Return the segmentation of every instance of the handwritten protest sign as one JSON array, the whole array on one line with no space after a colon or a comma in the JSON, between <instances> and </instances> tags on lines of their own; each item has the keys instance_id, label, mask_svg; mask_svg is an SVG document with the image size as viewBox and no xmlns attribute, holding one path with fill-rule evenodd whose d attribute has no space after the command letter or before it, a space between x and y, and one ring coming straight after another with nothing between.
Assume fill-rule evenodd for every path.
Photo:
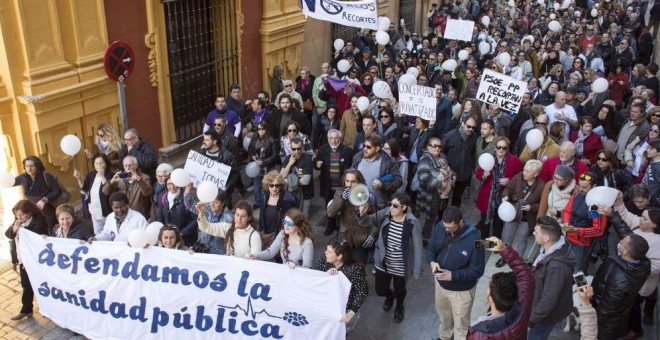
<instances>
[{"instance_id":1,"label":"handwritten protest sign","mask_svg":"<svg viewBox=\"0 0 660 340\"><path fill-rule=\"evenodd\" d=\"M452 39L464 41L468 41L468 42L472 40L473 29L475 24L474 21L467 20L463 20L449 19L447 22L444 34L444 39Z\"/></svg>"},{"instance_id":2,"label":"handwritten protest sign","mask_svg":"<svg viewBox=\"0 0 660 340\"><path fill-rule=\"evenodd\" d=\"M78 240L57 238L44 238L21 227L19 250L39 305L39 312L60 326L94 339L345 339L345 324L339 321L345 310L351 283L341 274L333 275L323 272L300 268L293 270L280 264L242 259L237 257L197 253L192 255L184 251L152 247L141 249L129 248L125 242L97 242L81 245Z\"/></svg>"},{"instance_id":3,"label":"handwritten protest sign","mask_svg":"<svg viewBox=\"0 0 660 340\"><path fill-rule=\"evenodd\" d=\"M524 82L494 71L488 69L484 69L479 86L477 94L477 99L488 104L498 104L504 110L512 112L518 112L524 94L527 90L527 84Z\"/></svg>"},{"instance_id":4,"label":"handwritten protest sign","mask_svg":"<svg viewBox=\"0 0 660 340\"><path fill-rule=\"evenodd\" d=\"M211 159L197 152L191 150L186 161L184 168L189 174L195 188L203 181L210 181L217 184L220 189L224 189L226 185L231 169L231 167Z\"/></svg>"},{"instance_id":5,"label":"handwritten protest sign","mask_svg":"<svg viewBox=\"0 0 660 340\"><path fill-rule=\"evenodd\" d=\"M421 117L426 120L436 120L436 104L435 89L432 87L414 85L398 82L400 106L400 112L404 114Z\"/></svg>"}]
</instances>

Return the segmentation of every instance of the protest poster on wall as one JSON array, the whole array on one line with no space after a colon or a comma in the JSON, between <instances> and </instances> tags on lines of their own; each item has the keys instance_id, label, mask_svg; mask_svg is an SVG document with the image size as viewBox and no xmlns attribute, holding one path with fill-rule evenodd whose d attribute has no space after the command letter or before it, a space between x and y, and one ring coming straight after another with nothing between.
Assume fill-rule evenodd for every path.
<instances>
[{"instance_id":1,"label":"protest poster on wall","mask_svg":"<svg viewBox=\"0 0 660 340\"><path fill-rule=\"evenodd\" d=\"M452 40L452 39L464 41L468 41L468 42L472 40L473 29L475 24L474 21L466 20L449 19L447 22L444 34L444 39Z\"/></svg>"},{"instance_id":2,"label":"protest poster on wall","mask_svg":"<svg viewBox=\"0 0 660 340\"><path fill-rule=\"evenodd\" d=\"M189 174L194 187L198 187L202 181L209 181L217 184L218 188L223 189L225 188L231 169L231 167L209 158L195 151L191 150L188 155L184 168Z\"/></svg>"},{"instance_id":3,"label":"protest poster on wall","mask_svg":"<svg viewBox=\"0 0 660 340\"><path fill-rule=\"evenodd\" d=\"M94 339L345 339L345 324L339 321L345 310L351 284L343 274L333 275L323 272L300 268L292 269L280 264L232 257L197 253L192 255L185 251L151 247L144 249L129 248L126 243L97 241L92 244L80 244L78 240L57 238L46 238L22 228L19 232L19 251L39 304L39 312L60 326Z\"/></svg>"},{"instance_id":4,"label":"protest poster on wall","mask_svg":"<svg viewBox=\"0 0 660 340\"><path fill-rule=\"evenodd\" d=\"M364 28L378 30L377 19L377 7L376 0L353 1L349 2L345 1L329 0L302 0L302 11L305 16L314 18L319 20L328 21L346 26Z\"/></svg>"},{"instance_id":5,"label":"protest poster on wall","mask_svg":"<svg viewBox=\"0 0 660 340\"><path fill-rule=\"evenodd\" d=\"M420 117L426 120L436 120L436 105L435 88L408 84L401 82L398 83L399 95L399 108L401 113L414 116Z\"/></svg>"},{"instance_id":6,"label":"protest poster on wall","mask_svg":"<svg viewBox=\"0 0 660 340\"><path fill-rule=\"evenodd\" d=\"M488 104L497 104L504 110L512 112L518 112L524 94L527 90L527 83L488 69L484 69L479 86L477 94L477 99Z\"/></svg>"}]
</instances>

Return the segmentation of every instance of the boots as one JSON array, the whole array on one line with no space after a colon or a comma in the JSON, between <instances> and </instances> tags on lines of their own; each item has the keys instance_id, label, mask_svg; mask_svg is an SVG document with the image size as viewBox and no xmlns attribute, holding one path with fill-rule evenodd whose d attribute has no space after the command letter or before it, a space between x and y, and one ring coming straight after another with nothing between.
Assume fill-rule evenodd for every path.
<instances>
[{"instance_id":1,"label":"boots","mask_svg":"<svg viewBox=\"0 0 660 340\"><path fill-rule=\"evenodd\" d=\"M644 311L643 320L642 320L644 325L652 325L654 320L654 311L657 300L653 298L653 300L648 297L645 300Z\"/></svg>"}]
</instances>

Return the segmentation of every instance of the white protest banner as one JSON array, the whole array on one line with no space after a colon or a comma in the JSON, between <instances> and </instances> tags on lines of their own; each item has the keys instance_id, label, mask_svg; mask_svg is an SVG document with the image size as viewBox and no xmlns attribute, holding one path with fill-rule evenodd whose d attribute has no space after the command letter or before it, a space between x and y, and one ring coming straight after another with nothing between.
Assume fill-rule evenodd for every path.
<instances>
[{"instance_id":1,"label":"white protest banner","mask_svg":"<svg viewBox=\"0 0 660 340\"><path fill-rule=\"evenodd\" d=\"M194 187L198 187L202 181L210 181L217 184L218 188L223 189L225 188L231 169L230 166L223 164L192 150L191 150L187 158L184 168L189 174Z\"/></svg>"},{"instance_id":2,"label":"white protest banner","mask_svg":"<svg viewBox=\"0 0 660 340\"><path fill-rule=\"evenodd\" d=\"M414 116L420 117L426 120L436 120L436 104L435 89L431 87L422 86L400 82L398 83L399 95L399 108L401 113Z\"/></svg>"},{"instance_id":3,"label":"white protest banner","mask_svg":"<svg viewBox=\"0 0 660 340\"><path fill-rule=\"evenodd\" d=\"M284 265L240 258L198 253L192 255L185 251L151 247L144 249L133 249L122 243L97 241L92 244L80 244L78 240L42 237L23 228L19 232L19 251L37 299L40 313L60 326L94 339L345 339L345 324L339 321L345 311L351 284L345 276L301 268L291 269Z\"/></svg>"},{"instance_id":4,"label":"white protest banner","mask_svg":"<svg viewBox=\"0 0 660 340\"><path fill-rule=\"evenodd\" d=\"M307 17L311 17L319 20L328 21L346 26L364 28L378 30L377 17L377 9L376 0L353 1L349 2L345 1L327 0L302 0L302 8L303 14Z\"/></svg>"},{"instance_id":5,"label":"white protest banner","mask_svg":"<svg viewBox=\"0 0 660 340\"><path fill-rule=\"evenodd\" d=\"M477 94L477 99L488 104L497 104L504 110L512 112L518 112L524 94L527 90L527 86L526 82L517 80L513 78L489 69L484 69L479 86Z\"/></svg>"},{"instance_id":6,"label":"white protest banner","mask_svg":"<svg viewBox=\"0 0 660 340\"><path fill-rule=\"evenodd\" d=\"M444 39L454 40L468 41L468 42L472 40L473 29L475 24L474 21L466 20L449 19L447 22L444 34Z\"/></svg>"}]
</instances>

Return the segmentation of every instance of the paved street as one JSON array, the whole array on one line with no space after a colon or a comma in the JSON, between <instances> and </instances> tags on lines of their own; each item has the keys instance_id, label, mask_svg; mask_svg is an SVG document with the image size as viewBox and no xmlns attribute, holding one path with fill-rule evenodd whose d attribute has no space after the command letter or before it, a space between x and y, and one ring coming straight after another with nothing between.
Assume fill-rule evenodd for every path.
<instances>
[{"instance_id":1,"label":"paved street","mask_svg":"<svg viewBox=\"0 0 660 340\"><path fill-rule=\"evenodd\" d=\"M434 293L434 283L429 271L428 265L424 265L424 272L421 279L408 283L408 295L405 302L405 320L400 324L392 323L393 311L387 313L382 310L383 298L376 296L373 287L374 277L371 273L372 265L368 265L367 280L369 284L370 294L360 311L360 320L353 333L347 339L358 340L369 339L388 340L411 339L435 339L440 321L436 313L433 301ZM0 321L0 339L85 339L83 337L60 327L38 313L38 305L33 318L15 322L9 319L20 310L20 295L21 289L17 274L12 270L8 257L8 247L5 240L0 245ZM479 282L472 314L472 322L485 313L488 306L485 300L486 284L494 272L508 269L493 266L500 256L489 256L485 274ZM323 236L324 228L315 225L315 249L317 256L322 256L328 237ZM468 222L475 224L479 216L475 211L472 199L464 200L463 210ZM324 216L324 202L318 198L313 201L311 221L315 224ZM579 339L579 332L573 331L566 333L559 326L552 334L551 339ZM645 339L660 339L659 328L654 326L645 328ZM659 318L656 313L656 326Z\"/></svg>"}]
</instances>

